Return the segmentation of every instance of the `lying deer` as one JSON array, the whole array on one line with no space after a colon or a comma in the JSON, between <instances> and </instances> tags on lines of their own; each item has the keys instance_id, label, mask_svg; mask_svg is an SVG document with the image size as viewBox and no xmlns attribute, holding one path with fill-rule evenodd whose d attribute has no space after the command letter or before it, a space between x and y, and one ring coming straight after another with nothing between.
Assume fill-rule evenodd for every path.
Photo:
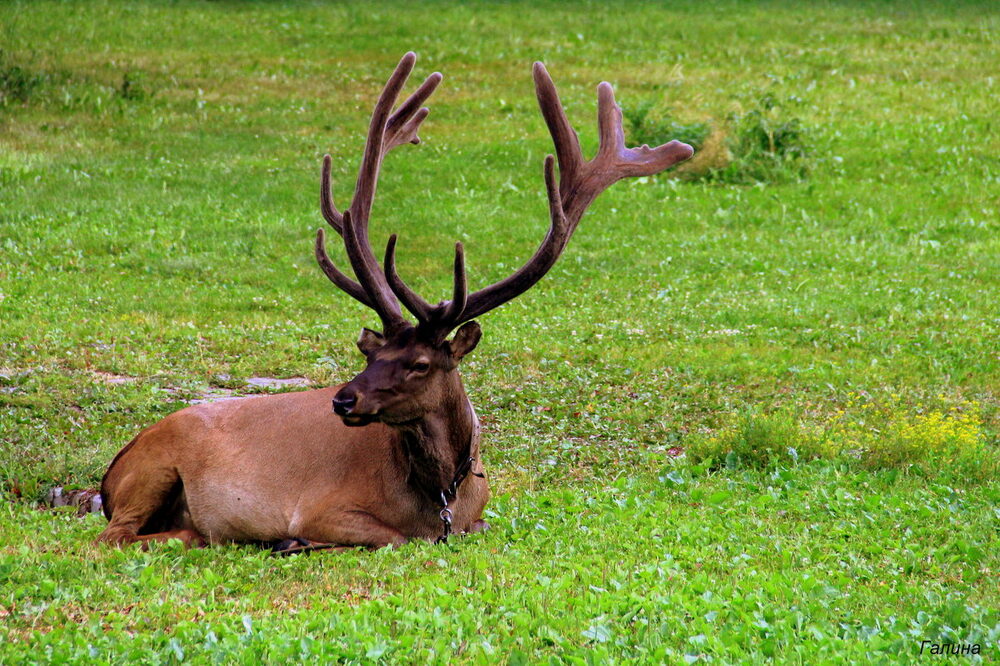
<instances>
[{"instance_id":1,"label":"lying deer","mask_svg":"<svg viewBox=\"0 0 1000 666\"><path fill-rule=\"evenodd\" d=\"M330 188L331 158L324 156L321 183L321 209L326 222L342 237L356 280L341 272L327 256L323 229L316 234L315 253L322 271L338 287L377 313L383 331L363 329L357 344L368 361L365 370L345 384L328 388L190 406L142 431L116 455L102 481L103 510L110 522L97 541L117 544L178 538L189 544L232 542L278 543L285 550L340 546L383 547L414 539L445 540L450 532L474 532L487 526L480 517L490 494L480 459L479 425L457 370L461 360L477 346L482 331L474 319L526 292L553 267L590 203L611 184L625 177L653 175L691 156L691 146L675 141L656 147L625 148L621 113L608 83L598 86L599 149L595 158L586 162L545 66L537 62L533 69L537 98L555 145L560 170L557 185L552 155L545 158L544 171L551 220L548 232L533 256L512 275L479 291L468 293L462 244L456 244L452 298L432 306L402 281L395 267L396 235L390 237L381 267L369 243L368 220L384 155L399 145L420 142L417 132L429 109L421 107L443 78L432 73L395 112L391 111L417 59L407 52L388 81L374 109L352 202L341 214L334 205ZM403 318L400 303L416 318L416 326Z\"/></svg>"}]
</instances>

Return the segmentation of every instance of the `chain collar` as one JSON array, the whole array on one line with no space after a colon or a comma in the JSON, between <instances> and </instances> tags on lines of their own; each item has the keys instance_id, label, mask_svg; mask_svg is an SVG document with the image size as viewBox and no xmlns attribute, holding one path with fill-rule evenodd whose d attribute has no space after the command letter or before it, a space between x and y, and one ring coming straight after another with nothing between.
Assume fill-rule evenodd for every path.
<instances>
[{"instance_id":1,"label":"chain collar","mask_svg":"<svg viewBox=\"0 0 1000 666\"><path fill-rule=\"evenodd\" d=\"M442 523L442 534L434 543L447 543L448 539L452 532L452 523L453 513L448 504L457 498L458 488L470 473L480 478L485 478L485 474L471 471L475 458L471 455L479 434L479 422L478 417L471 402L467 400L467 405L472 417L473 429L465 454L457 466L454 476L450 484L440 492L440 506L439 517Z\"/></svg>"},{"instance_id":2,"label":"chain collar","mask_svg":"<svg viewBox=\"0 0 1000 666\"><path fill-rule=\"evenodd\" d=\"M451 484L439 493L441 506L439 517L442 523L443 533L434 543L447 543L449 537L452 532L452 523L453 513L449 506L449 501L454 501L457 497L458 488L470 473L480 478L485 478L485 474L471 471L475 458L471 456L466 456L457 468ZM470 440L469 450L472 450L472 440Z\"/></svg>"}]
</instances>

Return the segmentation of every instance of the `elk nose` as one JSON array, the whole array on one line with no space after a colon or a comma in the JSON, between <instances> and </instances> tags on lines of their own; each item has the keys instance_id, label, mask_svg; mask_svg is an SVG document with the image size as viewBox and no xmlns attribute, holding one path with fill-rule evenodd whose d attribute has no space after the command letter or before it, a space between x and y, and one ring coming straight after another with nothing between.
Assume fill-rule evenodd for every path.
<instances>
[{"instance_id":1,"label":"elk nose","mask_svg":"<svg viewBox=\"0 0 1000 666\"><path fill-rule=\"evenodd\" d=\"M334 397L332 402L333 406L333 411L338 415L343 416L349 414L350 410L357 404L357 396L353 392L347 393L341 391Z\"/></svg>"}]
</instances>

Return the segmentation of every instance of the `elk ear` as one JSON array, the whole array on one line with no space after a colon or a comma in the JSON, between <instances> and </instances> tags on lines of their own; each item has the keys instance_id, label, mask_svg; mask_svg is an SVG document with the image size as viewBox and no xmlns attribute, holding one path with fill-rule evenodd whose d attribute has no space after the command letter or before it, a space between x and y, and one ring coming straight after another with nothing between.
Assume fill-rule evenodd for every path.
<instances>
[{"instance_id":1,"label":"elk ear","mask_svg":"<svg viewBox=\"0 0 1000 666\"><path fill-rule=\"evenodd\" d=\"M383 335L367 328L363 328L361 333L356 343L360 351L366 356L370 354L381 347L385 344L385 339Z\"/></svg>"},{"instance_id":2,"label":"elk ear","mask_svg":"<svg viewBox=\"0 0 1000 666\"><path fill-rule=\"evenodd\" d=\"M478 322L472 321L465 324L459 328L454 337L449 343L449 347L453 358L457 361L462 359L466 355L475 349L481 338L482 332Z\"/></svg>"}]
</instances>

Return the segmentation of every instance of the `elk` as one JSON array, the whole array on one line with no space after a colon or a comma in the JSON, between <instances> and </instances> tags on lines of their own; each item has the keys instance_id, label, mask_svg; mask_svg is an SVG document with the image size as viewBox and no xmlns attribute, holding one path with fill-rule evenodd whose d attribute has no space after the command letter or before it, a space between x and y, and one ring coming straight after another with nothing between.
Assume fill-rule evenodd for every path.
<instances>
[{"instance_id":1,"label":"elk","mask_svg":"<svg viewBox=\"0 0 1000 666\"><path fill-rule=\"evenodd\" d=\"M144 430L116 454L101 482L104 510L109 522L97 541L115 544L180 539L190 546L240 541L270 544L283 553L312 548L383 547L416 539L437 540L486 528L481 515L490 493L481 462L478 419L457 372L460 361L478 345L482 331L475 319L526 292L550 270L567 245L590 202L621 178L653 175L691 156L691 146L675 141L656 147L626 148L620 111L608 82L598 85L599 150L594 158L586 161L545 66L539 62L532 68L537 98L555 146L559 180L552 155L545 157L543 171L550 215L549 230L531 258L510 276L475 292L468 292L462 243L456 243L451 298L432 306L401 279L395 266L396 235L390 236L381 267L369 242L368 224L381 165L388 151L407 143L420 143L417 131L430 111L422 106L443 79L433 72L394 112L393 108L417 58L411 51L403 57L386 84L374 108L352 201L342 213L334 205L331 189L331 157L323 157L320 201L323 218L342 238L354 279L337 268L328 256L323 228L315 236L315 255L322 270L337 287L378 314L382 332L364 328L356 344L366 359L366 368L347 383L333 387L188 406ZM417 320L412 324L403 315L400 304Z\"/></svg>"}]
</instances>

